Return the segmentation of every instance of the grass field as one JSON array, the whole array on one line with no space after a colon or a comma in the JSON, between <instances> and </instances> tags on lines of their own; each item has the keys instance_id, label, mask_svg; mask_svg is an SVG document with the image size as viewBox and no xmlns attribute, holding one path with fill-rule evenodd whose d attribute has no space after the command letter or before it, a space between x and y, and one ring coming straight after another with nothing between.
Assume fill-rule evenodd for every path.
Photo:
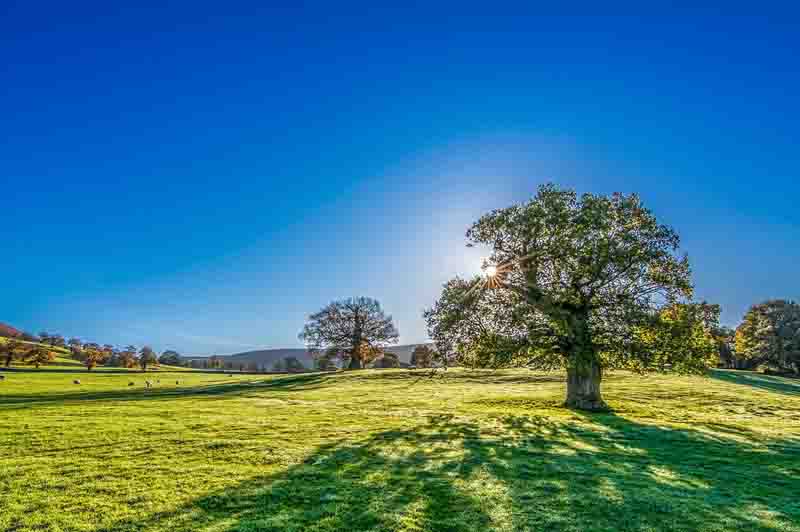
<instances>
[{"instance_id":1,"label":"grass field","mask_svg":"<svg viewBox=\"0 0 800 532\"><path fill-rule=\"evenodd\" d=\"M386 370L288 376L233 376L163 372L146 377L162 381L152 390L143 389L144 374L82 373L80 385L71 384L75 375L38 372L6 374L0 393L0 530L173 531L480 531L647 531L800 531L800 382L742 372L716 372L714 377L637 376L617 372L606 378L603 391L614 413L584 414L562 409L563 375L513 371L494 373L452 370L427 379L426 373Z\"/></svg>"}]
</instances>

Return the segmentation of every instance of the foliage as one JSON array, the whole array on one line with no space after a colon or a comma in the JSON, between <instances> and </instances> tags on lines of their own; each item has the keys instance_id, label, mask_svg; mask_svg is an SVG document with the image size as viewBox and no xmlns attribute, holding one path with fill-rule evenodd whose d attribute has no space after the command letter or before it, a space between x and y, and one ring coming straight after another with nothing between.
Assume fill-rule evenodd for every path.
<instances>
[{"instance_id":1,"label":"foliage","mask_svg":"<svg viewBox=\"0 0 800 532\"><path fill-rule=\"evenodd\" d=\"M155 353L152 348L148 346L143 346L139 352L139 355L137 360L139 365L143 371L146 371L148 366L157 364L158 360Z\"/></svg>"},{"instance_id":2,"label":"foliage","mask_svg":"<svg viewBox=\"0 0 800 532\"><path fill-rule=\"evenodd\" d=\"M764 364L786 372L800 373L800 305L792 301L782 300L771 300L751 307L746 314L741 325L737 328L735 340L736 354L753 366Z\"/></svg>"},{"instance_id":3,"label":"foliage","mask_svg":"<svg viewBox=\"0 0 800 532\"><path fill-rule=\"evenodd\" d=\"M83 361L87 368L90 371L97 366L105 363L110 355L107 351L93 347L82 349Z\"/></svg>"},{"instance_id":4,"label":"foliage","mask_svg":"<svg viewBox=\"0 0 800 532\"><path fill-rule=\"evenodd\" d=\"M637 331L638 341L634 343L639 352L633 352L627 365L631 370L642 372L649 370L664 371L675 371L683 373L702 373L709 367L717 365L719 358L719 346L713 332L718 328L719 306L705 303L693 304L675 303L663 309L653 322Z\"/></svg>"},{"instance_id":5,"label":"foliage","mask_svg":"<svg viewBox=\"0 0 800 532\"><path fill-rule=\"evenodd\" d=\"M540 187L536 196L527 203L493 211L479 219L467 232L468 245L490 246L491 254L485 263L497 270L494 276L469 280L456 279L447 283L439 300L425 314L430 335L447 361L456 357L470 365L486 367L526 366L544 368L562 366L568 369L567 406L597 410L605 407L600 394L600 380L603 369L632 367L645 370L652 357L642 350L641 329L657 323L664 305L672 305L692 295L688 259L677 254L680 239L673 229L659 223L635 195L614 194L610 196L585 194L579 198L574 192L548 184ZM696 369L695 363L673 365L674 369ZM659 333L674 329L659 325Z\"/></svg>"},{"instance_id":6,"label":"foliage","mask_svg":"<svg viewBox=\"0 0 800 532\"><path fill-rule=\"evenodd\" d=\"M396 354L389 352L384 352L380 357L376 359L373 365L376 368L399 368L400 364L399 360Z\"/></svg>"},{"instance_id":7,"label":"foliage","mask_svg":"<svg viewBox=\"0 0 800 532\"><path fill-rule=\"evenodd\" d=\"M10 366L14 359L19 358L24 355L27 351L28 346L25 344L13 338L8 338L1 342L0 343L0 354L4 359L5 368Z\"/></svg>"},{"instance_id":8,"label":"foliage","mask_svg":"<svg viewBox=\"0 0 800 532\"><path fill-rule=\"evenodd\" d=\"M159 358L159 364L177 366L181 364L181 358L180 354L176 351L172 350L165 350Z\"/></svg>"},{"instance_id":9,"label":"foliage","mask_svg":"<svg viewBox=\"0 0 800 532\"><path fill-rule=\"evenodd\" d=\"M436 356L435 351L430 347L426 345L417 345L414 349L411 356L410 364L419 368L427 368L431 367Z\"/></svg>"},{"instance_id":10,"label":"foliage","mask_svg":"<svg viewBox=\"0 0 800 532\"><path fill-rule=\"evenodd\" d=\"M316 357L323 353L336 353L341 359L349 359L349 369L360 369L369 361L370 357L374 358L382 347L397 342L399 334L390 316L385 314L378 301L365 297L356 297L331 303L318 312L310 316L299 337Z\"/></svg>"},{"instance_id":11,"label":"foliage","mask_svg":"<svg viewBox=\"0 0 800 532\"><path fill-rule=\"evenodd\" d=\"M42 364L46 364L55 358L55 353L44 345L35 345L29 350L25 354L23 358L27 364L33 365L38 369Z\"/></svg>"},{"instance_id":12,"label":"foliage","mask_svg":"<svg viewBox=\"0 0 800 532\"><path fill-rule=\"evenodd\" d=\"M326 352L316 357L315 358L315 364L316 368L320 371L334 371L338 369L338 368L334 360L339 357L334 348L332 352Z\"/></svg>"}]
</instances>

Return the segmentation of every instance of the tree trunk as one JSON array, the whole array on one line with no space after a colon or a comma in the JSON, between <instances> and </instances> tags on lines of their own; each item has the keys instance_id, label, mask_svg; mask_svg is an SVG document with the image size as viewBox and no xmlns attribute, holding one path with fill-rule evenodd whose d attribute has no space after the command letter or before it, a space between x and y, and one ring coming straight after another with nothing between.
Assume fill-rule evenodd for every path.
<instances>
[{"instance_id":1,"label":"tree trunk","mask_svg":"<svg viewBox=\"0 0 800 532\"><path fill-rule=\"evenodd\" d=\"M567 370L567 394L565 406L569 408L592 411L597 411L608 410L608 407L601 397L600 388L602 376L602 370L597 360L593 359L577 365L571 364Z\"/></svg>"},{"instance_id":2,"label":"tree trunk","mask_svg":"<svg viewBox=\"0 0 800 532\"><path fill-rule=\"evenodd\" d=\"M357 369L363 369L363 365L360 356L356 356L355 354L350 357L350 362L348 368L348 369L352 370Z\"/></svg>"}]
</instances>

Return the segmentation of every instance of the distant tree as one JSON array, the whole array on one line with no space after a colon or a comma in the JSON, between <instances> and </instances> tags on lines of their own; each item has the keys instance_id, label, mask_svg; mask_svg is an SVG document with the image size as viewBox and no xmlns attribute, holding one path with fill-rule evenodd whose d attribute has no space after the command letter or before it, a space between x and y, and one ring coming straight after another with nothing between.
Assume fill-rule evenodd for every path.
<instances>
[{"instance_id":1,"label":"distant tree","mask_svg":"<svg viewBox=\"0 0 800 532\"><path fill-rule=\"evenodd\" d=\"M286 365L285 360L280 359L275 361L274 362L272 366L272 371L286 371Z\"/></svg>"},{"instance_id":2,"label":"distant tree","mask_svg":"<svg viewBox=\"0 0 800 532\"><path fill-rule=\"evenodd\" d=\"M316 368L320 371L334 371L338 369L337 364L333 361L339 357L334 348L333 352L329 352L327 351L315 358L315 362Z\"/></svg>"},{"instance_id":3,"label":"distant tree","mask_svg":"<svg viewBox=\"0 0 800 532\"><path fill-rule=\"evenodd\" d=\"M165 350L159 358L159 363L166 365L179 366L181 362L181 358L180 354L176 351L172 350Z\"/></svg>"},{"instance_id":4,"label":"distant tree","mask_svg":"<svg viewBox=\"0 0 800 532\"><path fill-rule=\"evenodd\" d=\"M38 342L39 338L32 334L27 332L22 332L19 338L21 340L28 342Z\"/></svg>"},{"instance_id":5,"label":"distant tree","mask_svg":"<svg viewBox=\"0 0 800 532\"><path fill-rule=\"evenodd\" d=\"M399 368L400 366L399 360L396 354L389 352L384 352L381 357L377 358L374 363L374 368Z\"/></svg>"},{"instance_id":6,"label":"distant tree","mask_svg":"<svg viewBox=\"0 0 800 532\"><path fill-rule=\"evenodd\" d=\"M38 346L34 346L26 353L25 357L26 363L33 365L38 369L41 364L45 364L55 359L55 353L43 345Z\"/></svg>"},{"instance_id":7,"label":"distant tree","mask_svg":"<svg viewBox=\"0 0 800 532\"><path fill-rule=\"evenodd\" d=\"M426 345L418 345L413 349L410 364L419 368L428 368L432 366L435 353L433 349Z\"/></svg>"},{"instance_id":8,"label":"distant tree","mask_svg":"<svg viewBox=\"0 0 800 532\"><path fill-rule=\"evenodd\" d=\"M518 365L543 368L565 367L567 374L566 406L579 409L594 410L607 408L599 391L604 369L634 367L644 370L655 357L643 349L641 330L655 325L660 335L670 330L686 330L658 325L664 306L687 300L693 295L688 258L678 255L679 237L672 229L659 223L636 195L583 195L548 184L540 187L536 196L528 202L492 212L480 218L467 232L468 245L488 246L492 253L485 263L487 274L468 281L456 278L445 285L441 298L425 315L429 331L445 361L457 357L488 368ZM679 364L673 357L673 369L699 368L693 361Z\"/></svg>"},{"instance_id":9,"label":"distant tree","mask_svg":"<svg viewBox=\"0 0 800 532\"><path fill-rule=\"evenodd\" d=\"M800 306L793 301L781 300L771 300L751 307L746 314L735 335L735 349L738 357L743 358L751 368L763 364L783 372L800 373Z\"/></svg>"},{"instance_id":10,"label":"distant tree","mask_svg":"<svg viewBox=\"0 0 800 532\"><path fill-rule=\"evenodd\" d=\"M46 343L54 347L66 347L66 342L62 336L58 334L50 335L49 336Z\"/></svg>"},{"instance_id":11,"label":"distant tree","mask_svg":"<svg viewBox=\"0 0 800 532\"><path fill-rule=\"evenodd\" d=\"M0 354L4 357L5 367L10 367L10 366L14 359L20 357L26 350L27 346L21 342L10 338L0 344Z\"/></svg>"},{"instance_id":12,"label":"distant tree","mask_svg":"<svg viewBox=\"0 0 800 532\"><path fill-rule=\"evenodd\" d=\"M129 368L134 368L138 364L137 349L134 345L127 345L119 354L119 362L121 367Z\"/></svg>"},{"instance_id":13,"label":"distant tree","mask_svg":"<svg viewBox=\"0 0 800 532\"><path fill-rule=\"evenodd\" d=\"M385 315L378 301L365 297L358 297L334 302L309 317L303 331L299 337L316 357L332 348L342 357L349 359L349 369L363 369L367 357L373 354L372 350L397 342L399 334L390 316Z\"/></svg>"},{"instance_id":14,"label":"distant tree","mask_svg":"<svg viewBox=\"0 0 800 532\"><path fill-rule=\"evenodd\" d=\"M49 344L50 333L49 335L49 333L45 331L41 331L38 335L39 342L45 344Z\"/></svg>"},{"instance_id":15,"label":"distant tree","mask_svg":"<svg viewBox=\"0 0 800 532\"><path fill-rule=\"evenodd\" d=\"M93 369L98 365L102 365L107 359L109 355L105 351L101 349L94 348L82 349L83 357L83 361L89 371Z\"/></svg>"},{"instance_id":16,"label":"distant tree","mask_svg":"<svg viewBox=\"0 0 800 532\"><path fill-rule=\"evenodd\" d=\"M82 349L82 342L79 338L73 337L68 340L67 344L74 355L79 351Z\"/></svg>"},{"instance_id":17,"label":"distant tree","mask_svg":"<svg viewBox=\"0 0 800 532\"><path fill-rule=\"evenodd\" d=\"M157 364L158 360L152 348L148 346L143 346L139 352L138 361L139 366L141 367L143 371L146 371L148 366Z\"/></svg>"},{"instance_id":18,"label":"distant tree","mask_svg":"<svg viewBox=\"0 0 800 532\"><path fill-rule=\"evenodd\" d=\"M298 358L293 356L288 356L290 357L285 357L283 361L286 371L293 372L301 372L305 370L305 366L300 362Z\"/></svg>"}]
</instances>

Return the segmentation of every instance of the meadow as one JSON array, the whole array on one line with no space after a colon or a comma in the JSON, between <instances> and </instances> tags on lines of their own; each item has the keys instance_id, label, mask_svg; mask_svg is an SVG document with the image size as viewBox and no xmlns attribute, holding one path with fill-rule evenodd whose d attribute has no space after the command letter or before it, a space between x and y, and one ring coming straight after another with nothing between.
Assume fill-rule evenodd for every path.
<instances>
[{"instance_id":1,"label":"meadow","mask_svg":"<svg viewBox=\"0 0 800 532\"><path fill-rule=\"evenodd\" d=\"M564 374L514 370L495 372L460 370L439 371L366 370L350 372L265 376L162 371L154 374L99 372L87 373L13 372L0 385L0 530L9 531L428 531L800 531L800 382L747 372L715 371L709 377L639 376L622 371L607 374L603 394L614 411L588 414L563 408ZM154 389L144 389L144 379L158 380Z\"/></svg>"}]
</instances>

